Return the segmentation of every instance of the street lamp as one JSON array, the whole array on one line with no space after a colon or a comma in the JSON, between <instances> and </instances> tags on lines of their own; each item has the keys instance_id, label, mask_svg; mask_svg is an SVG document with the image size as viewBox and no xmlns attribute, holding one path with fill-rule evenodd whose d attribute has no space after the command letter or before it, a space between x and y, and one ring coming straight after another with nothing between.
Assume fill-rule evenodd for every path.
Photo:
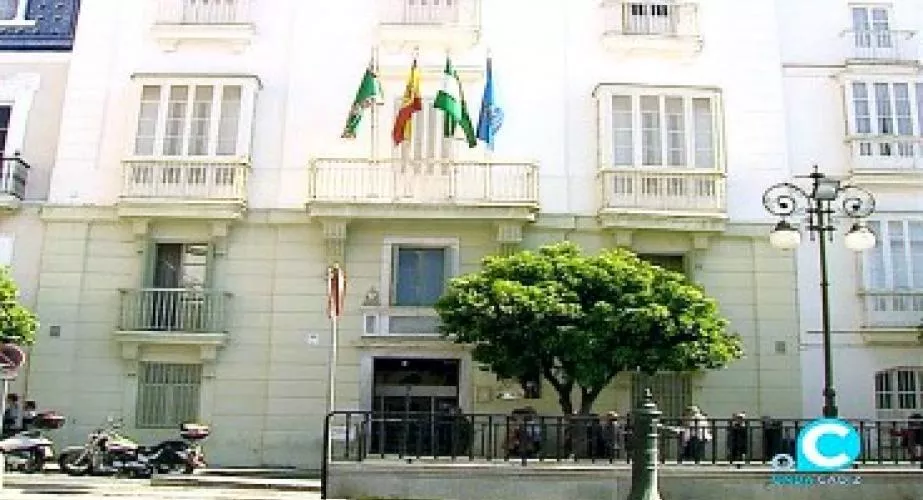
<instances>
[{"instance_id":1,"label":"street lamp","mask_svg":"<svg viewBox=\"0 0 923 500\"><path fill-rule=\"evenodd\" d=\"M813 242L816 232L819 252L824 367L823 414L826 418L837 418L836 395L833 385L833 371L831 345L830 318L828 290L829 286L826 257L826 248L827 237L832 238L836 228L833 224L834 217L839 215L852 219L853 223L844 238L845 247L858 252L874 247L876 243L876 235L861 221L875 211L875 199L871 193L859 187L844 184L821 173L815 164L813 171L808 177L812 182L810 193L793 183L782 183L771 186L763 193L763 203L768 212L781 218L770 235L770 244L776 248L790 250L797 248L801 242L801 234L787 219L792 216L803 217L807 223L807 229Z\"/></svg>"}]
</instances>

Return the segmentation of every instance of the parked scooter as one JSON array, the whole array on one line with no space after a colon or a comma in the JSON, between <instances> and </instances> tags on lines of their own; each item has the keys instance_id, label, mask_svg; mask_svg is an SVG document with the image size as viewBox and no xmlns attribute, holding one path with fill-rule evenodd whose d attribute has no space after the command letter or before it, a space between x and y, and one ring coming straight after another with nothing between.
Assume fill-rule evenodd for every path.
<instances>
[{"instance_id":1,"label":"parked scooter","mask_svg":"<svg viewBox=\"0 0 923 500\"><path fill-rule=\"evenodd\" d=\"M0 440L0 450L4 454L6 470L33 473L41 472L47 462L54 459L53 441L44 435L43 430L59 429L64 424L65 418L53 412L43 412L37 414L35 418L22 430Z\"/></svg>"},{"instance_id":2,"label":"parked scooter","mask_svg":"<svg viewBox=\"0 0 923 500\"><path fill-rule=\"evenodd\" d=\"M59 464L62 471L70 475L96 474L101 475L126 475L139 478L147 478L156 473L182 472L190 475L194 470L205 466L204 456L199 442L208 436L210 430L207 426L192 424L181 425L180 440L165 440L153 446L142 446L133 440L119 433L121 422L110 420L107 425L97 429L89 435L87 442L82 446L68 447L60 453Z\"/></svg>"}]
</instances>

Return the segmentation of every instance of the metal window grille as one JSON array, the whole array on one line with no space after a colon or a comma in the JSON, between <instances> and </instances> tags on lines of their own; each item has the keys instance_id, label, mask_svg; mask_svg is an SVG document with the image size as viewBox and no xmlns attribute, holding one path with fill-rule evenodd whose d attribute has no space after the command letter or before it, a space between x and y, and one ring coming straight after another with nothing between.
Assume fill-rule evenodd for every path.
<instances>
[{"instance_id":1,"label":"metal window grille","mask_svg":"<svg viewBox=\"0 0 923 500\"><path fill-rule=\"evenodd\" d=\"M139 367L137 411L137 428L171 428L178 427L183 423L196 421L199 415L202 368L200 364L141 363Z\"/></svg>"}]
</instances>

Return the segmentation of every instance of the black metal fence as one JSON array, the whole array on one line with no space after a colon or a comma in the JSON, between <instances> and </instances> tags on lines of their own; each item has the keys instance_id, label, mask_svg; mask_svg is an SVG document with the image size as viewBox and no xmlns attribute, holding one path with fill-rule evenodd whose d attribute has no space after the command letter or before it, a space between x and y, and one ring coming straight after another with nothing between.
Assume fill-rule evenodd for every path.
<instances>
[{"instance_id":1,"label":"black metal fence","mask_svg":"<svg viewBox=\"0 0 923 500\"><path fill-rule=\"evenodd\" d=\"M330 434L330 460L358 462L375 459L467 461L506 461L537 462L629 463L633 444L632 419L623 417L615 421L599 416L563 416L400 412L386 413L359 411L340 411L329 415L325 426ZM687 420L666 418L661 420L660 459L665 464L688 463L726 465L768 464L775 455L783 453L795 456L795 441L800 430L810 419L708 419L698 427L691 426ZM923 468L923 430L918 422L903 420L846 420L856 427L861 437L861 453L855 465L903 465Z\"/></svg>"}]
</instances>

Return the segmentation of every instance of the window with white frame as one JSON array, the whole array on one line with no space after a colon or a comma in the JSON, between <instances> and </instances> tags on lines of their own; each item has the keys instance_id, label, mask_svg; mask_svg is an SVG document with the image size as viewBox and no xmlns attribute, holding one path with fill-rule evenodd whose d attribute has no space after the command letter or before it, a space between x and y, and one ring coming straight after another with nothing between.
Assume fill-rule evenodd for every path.
<instances>
[{"instance_id":1,"label":"window with white frame","mask_svg":"<svg viewBox=\"0 0 923 500\"><path fill-rule=\"evenodd\" d=\"M880 418L907 418L910 413L923 410L923 367L901 367L880 371L875 374L875 405Z\"/></svg>"},{"instance_id":2,"label":"window with white frame","mask_svg":"<svg viewBox=\"0 0 923 500\"><path fill-rule=\"evenodd\" d=\"M199 418L202 375L202 366L198 364L184 364L149 362L141 362L138 368L138 389L136 418L137 428L178 428L182 423L195 422Z\"/></svg>"},{"instance_id":3,"label":"window with white frame","mask_svg":"<svg viewBox=\"0 0 923 500\"><path fill-rule=\"evenodd\" d=\"M871 323L878 323L896 325L915 326L923 315L923 220L881 220L869 222L869 227L878 237L879 244L865 252L864 263L864 275L867 313L874 315Z\"/></svg>"},{"instance_id":4,"label":"window with white frame","mask_svg":"<svg viewBox=\"0 0 923 500\"><path fill-rule=\"evenodd\" d=\"M610 136L601 138L610 151L607 155L609 163L616 167L652 167L689 168L719 170L719 145L721 141L719 123L719 95L717 91L690 89L672 89L649 87L611 87L602 92L601 102L604 119L604 129L611 130Z\"/></svg>"},{"instance_id":5,"label":"window with white frame","mask_svg":"<svg viewBox=\"0 0 923 500\"><path fill-rule=\"evenodd\" d=\"M16 23L33 24L35 21L27 21L26 17L29 0L0 0L0 24Z\"/></svg>"},{"instance_id":6,"label":"window with white frame","mask_svg":"<svg viewBox=\"0 0 923 500\"><path fill-rule=\"evenodd\" d=\"M660 1L649 1L641 1L629 2L623 5L624 33L635 34L669 35L677 33L678 15L678 7L672 0Z\"/></svg>"},{"instance_id":7,"label":"window with white frame","mask_svg":"<svg viewBox=\"0 0 923 500\"><path fill-rule=\"evenodd\" d=\"M439 160L451 160L454 156L454 139L444 137L444 116L443 111L433 108L433 98L423 98L422 103L422 109L413 114L411 121L411 135L395 148L395 156L402 161L422 165L429 164L433 166L437 165ZM395 118L402 105L402 98L395 99L394 112Z\"/></svg>"},{"instance_id":8,"label":"window with white frame","mask_svg":"<svg viewBox=\"0 0 923 500\"><path fill-rule=\"evenodd\" d=\"M910 157L923 153L918 146L920 136L923 136L923 82L853 81L847 85L851 116L850 130L857 142L856 155L867 157Z\"/></svg>"},{"instance_id":9,"label":"window with white frame","mask_svg":"<svg viewBox=\"0 0 923 500\"><path fill-rule=\"evenodd\" d=\"M392 247L392 284L391 305L398 306L407 306L428 307L434 305L444 292L450 273L451 257L451 249L449 247L409 245L397 245Z\"/></svg>"},{"instance_id":10,"label":"window with white frame","mask_svg":"<svg viewBox=\"0 0 923 500\"><path fill-rule=\"evenodd\" d=\"M866 289L871 290L923 290L923 220L882 220L869 222L869 227L878 237L879 244L866 251Z\"/></svg>"},{"instance_id":11,"label":"window with white frame","mask_svg":"<svg viewBox=\"0 0 923 500\"><path fill-rule=\"evenodd\" d=\"M140 103L133 149L133 155L142 157L155 156L199 157L214 156L243 156L249 153L249 136L255 87L251 84L238 82L232 83L211 81L201 82L175 83L146 83L141 86Z\"/></svg>"},{"instance_id":12,"label":"window with white frame","mask_svg":"<svg viewBox=\"0 0 923 500\"><path fill-rule=\"evenodd\" d=\"M893 44L890 22L890 7L886 5L852 5L851 10L852 24L855 47L864 49L871 48L891 48Z\"/></svg>"}]
</instances>

